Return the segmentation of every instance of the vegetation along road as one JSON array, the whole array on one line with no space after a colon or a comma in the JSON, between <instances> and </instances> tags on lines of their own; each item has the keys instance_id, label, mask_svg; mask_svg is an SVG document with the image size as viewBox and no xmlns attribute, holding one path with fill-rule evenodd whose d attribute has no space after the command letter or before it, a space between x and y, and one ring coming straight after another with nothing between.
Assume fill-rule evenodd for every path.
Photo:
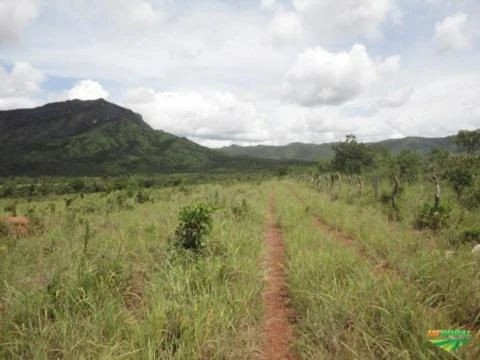
<instances>
[{"instance_id":1,"label":"vegetation along road","mask_svg":"<svg viewBox=\"0 0 480 360\"><path fill-rule=\"evenodd\" d=\"M218 184L173 186L157 189L128 189L92 194L64 196L52 195L30 199L22 198L1 200L4 217L27 216L29 221L19 234L9 222L2 221L0 251L0 359L395 359L478 359L479 346L480 262L467 243L452 245L453 233L459 226L445 232L413 228L419 210L418 203L432 199L435 187L416 184L406 187L399 198L400 219L392 219L390 202L374 201L374 188L366 185L360 193L358 181L344 177L341 187L329 177L321 178L314 184L309 176L301 176L264 181L229 181ZM430 343L426 333L432 329L468 329L474 339L453 354ZM464 212L457 222L474 223L477 214ZM387 180L379 185L381 191L389 192L392 185ZM456 196L446 187L442 198Z\"/></svg>"}]
</instances>

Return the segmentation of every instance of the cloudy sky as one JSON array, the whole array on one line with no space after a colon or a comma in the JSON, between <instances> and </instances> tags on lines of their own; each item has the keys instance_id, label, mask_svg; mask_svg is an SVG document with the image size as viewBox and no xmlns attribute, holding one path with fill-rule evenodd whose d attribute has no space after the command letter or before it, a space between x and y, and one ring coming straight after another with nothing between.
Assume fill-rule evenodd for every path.
<instances>
[{"instance_id":1,"label":"cloudy sky","mask_svg":"<svg viewBox=\"0 0 480 360\"><path fill-rule=\"evenodd\" d=\"M0 0L0 109L38 106L51 101L104 98L139 112L150 125L212 147L227 145L284 144L297 141L319 143L342 139L346 133L354 133L363 141L414 135L434 137L456 133L460 129L480 128L480 1L476 0Z\"/></svg>"}]
</instances>

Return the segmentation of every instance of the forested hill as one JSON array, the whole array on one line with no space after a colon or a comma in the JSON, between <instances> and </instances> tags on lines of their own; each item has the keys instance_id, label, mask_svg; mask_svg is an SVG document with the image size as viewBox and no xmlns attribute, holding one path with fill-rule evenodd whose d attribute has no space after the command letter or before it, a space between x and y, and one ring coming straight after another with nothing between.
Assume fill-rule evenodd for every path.
<instances>
[{"instance_id":1,"label":"forested hill","mask_svg":"<svg viewBox=\"0 0 480 360\"><path fill-rule=\"evenodd\" d=\"M333 151L332 146L336 143L316 144L292 143L284 146L267 146L263 145L244 147L234 145L219 149L222 153L230 155L241 155L256 158L284 160L286 159L310 161L329 160L333 157ZM406 149L414 150L421 155L426 155L436 148L442 148L449 151L457 152L457 146L455 145L453 136L439 138L407 137L399 139L391 139L368 144L372 146L379 145L383 145L396 154Z\"/></svg>"},{"instance_id":2,"label":"forested hill","mask_svg":"<svg viewBox=\"0 0 480 360\"><path fill-rule=\"evenodd\" d=\"M95 175L121 175L137 173L156 173L218 171L240 171L262 169L270 169L298 163L294 161L276 161L237 157L233 157L199 145L185 138L175 136L160 130L155 130L145 123L140 115L130 110L100 99L89 101L74 100L48 104L44 106L32 109L0 111L0 176L25 176L48 175L80 176Z\"/></svg>"}]
</instances>

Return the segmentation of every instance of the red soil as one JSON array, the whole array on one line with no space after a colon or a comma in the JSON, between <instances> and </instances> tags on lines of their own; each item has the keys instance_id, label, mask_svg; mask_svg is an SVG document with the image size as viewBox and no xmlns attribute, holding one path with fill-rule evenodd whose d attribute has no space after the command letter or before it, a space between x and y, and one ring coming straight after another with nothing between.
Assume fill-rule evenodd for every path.
<instances>
[{"instance_id":1,"label":"red soil","mask_svg":"<svg viewBox=\"0 0 480 360\"><path fill-rule=\"evenodd\" d=\"M397 276L396 272L385 259L375 259L370 256L362 245L351 236L347 234L340 229L329 224L320 217L314 217L314 225L325 234L331 234L346 247L354 247L358 255L372 265L371 273L374 277L378 278L385 273L387 273ZM290 191L302 205L306 205L303 200L296 192L289 189Z\"/></svg>"},{"instance_id":2,"label":"red soil","mask_svg":"<svg viewBox=\"0 0 480 360\"><path fill-rule=\"evenodd\" d=\"M28 227L30 222L28 218L23 216L18 216L14 217L8 217L0 218L0 222L2 222L8 227L9 231L10 231L16 235L25 236L29 235L29 229Z\"/></svg>"},{"instance_id":3,"label":"red soil","mask_svg":"<svg viewBox=\"0 0 480 360\"><path fill-rule=\"evenodd\" d=\"M288 291L284 273L285 255L285 250L281 230L275 225L275 198L272 192L269 201L269 211L265 235L266 253L266 274L263 298L265 306L265 311L263 323L264 331L264 341L261 359L265 360L269 359L274 360L293 359L292 350L294 336L292 327L288 319L294 316L293 310L288 307Z\"/></svg>"}]
</instances>

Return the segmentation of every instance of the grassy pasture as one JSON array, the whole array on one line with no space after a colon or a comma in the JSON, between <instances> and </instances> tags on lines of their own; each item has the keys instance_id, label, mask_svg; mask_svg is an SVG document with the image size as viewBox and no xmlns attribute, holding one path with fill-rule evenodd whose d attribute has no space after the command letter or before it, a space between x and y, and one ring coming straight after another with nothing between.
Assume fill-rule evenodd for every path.
<instances>
[{"instance_id":1,"label":"grassy pasture","mask_svg":"<svg viewBox=\"0 0 480 360\"><path fill-rule=\"evenodd\" d=\"M299 353L304 354L304 358L341 359L476 359L480 354L479 331L480 319L480 261L472 255L470 245L452 246L449 241L456 229L448 229L443 233L412 231L411 222L421 199L415 199L419 192L416 188L408 189L402 200L402 208L405 215L402 222L389 222L382 206L369 201L367 196L352 195L352 191L344 187L342 191L318 192L308 186L294 182L284 182L278 222L283 223L290 261L288 268L293 306L299 312L298 333ZM453 355L432 346L427 340L426 334L428 329L455 329L459 328L472 329L476 339ZM342 243L335 234L323 232L314 224L317 217L340 230L356 241L349 246ZM463 221L470 222L475 214L464 214ZM379 274L375 271L380 263L387 269ZM454 253L450 256L445 252L453 249ZM425 191L425 201L429 194Z\"/></svg>"},{"instance_id":2,"label":"grassy pasture","mask_svg":"<svg viewBox=\"0 0 480 360\"><path fill-rule=\"evenodd\" d=\"M463 227L476 225L478 213L453 209L454 225L438 233L413 230L411 224L420 204L431 199L431 189L423 185L408 187L399 199L403 217L399 222L388 221L385 205L370 200L373 196L366 185L363 196L345 185L341 191L319 192L308 185L291 180L277 180L261 183L211 184L148 190L124 190L100 194L47 197L32 201L19 199L17 213L34 219L36 233L26 237L0 236L0 359L258 359L262 343L264 252L263 241L268 197L272 189L276 194L276 219L283 232L287 253L287 277L291 307L295 310L296 352L305 359L478 359L480 348L478 339L452 355L431 345L425 335L428 329L479 328L480 284L480 260L471 256L471 244L459 244L454 241ZM179 207L204 201L214 207L213 226L205 253L197 256L172 248ZM317 225L319 218L337 232ZM0 211L12 201L1 200ZM446 190L444 197L447 201L454 197ZM341 240L348 234L351 244Z\"/></svg>"},{"instance_id":3,"label":"grassy pasture","mask_svg":"<svg viewBox=\"0 0 480 360\"><path fill-rule=\"evenodd\" d=\"M17 206L18 214L32 214L40 219L44 230L25 238L6 237L0 240L0 359L153 359L242 359L252 357L258 352L260 342L261 296L263 270L261 264L263 232L267 194L266 187L242 184L229 186L209 185L149 191L146 202L137 203L137 193L128 194L124 191L103 195L77 196L67 208L65 198L49 198L36 202L20 202ZM213 231L208 240L208 251L197 258L172 250L168 243L173 237L180 205L206 201L216 208ZM231 209L244 199L248 201L248 212L241 219Z\"/></svg>"}]
</instances>

